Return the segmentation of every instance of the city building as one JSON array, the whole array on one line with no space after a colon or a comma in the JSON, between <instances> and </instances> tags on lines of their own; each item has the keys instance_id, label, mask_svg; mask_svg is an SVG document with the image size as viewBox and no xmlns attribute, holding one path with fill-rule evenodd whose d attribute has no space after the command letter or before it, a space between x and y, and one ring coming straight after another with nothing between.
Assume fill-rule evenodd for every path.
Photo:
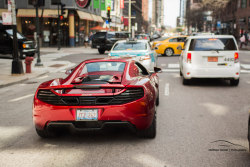
<instances>
[{"instance_id":1,"label":"city building","mask_svg":"<svg viewBox=\"0 0 250 167\"><path fill-rule=\"evenodd\" d=\"M96 0L92 1L89 7L85 9L79 8L75 1L61 0L61 2L65 4L67 9L63 19L60 24L62 32L61 42L62 46L78 46L83 45L84 40L84 36L89 35L92 27L94 27L98 25L102 26L104 22L101 11L106 11L108 5L111 5L111 0ZM57 45L58 37L58 5L54 4L55 0L45 0L45 6L40 8L39 9L40 24L41 34L41 42L42 46L52 47ZM30 0L16 0L17 18L17 25L18 31L22 33L29 38L34 38L34 33L36 29L35 24L35 18L36 16L34 7ZM7 0L2 0L0 3L0 18L3 12L7 11Z\"/></svg>"},{"instance_id":2,"label":"city building","mask_svg":"<svg viewBox=\"0 0 250 167\"><path fill-rule=\"evenodd\" d=\"M144 4L144 0L139 0L135 1L137 2L131 4L131 15L133 18L131 20L131 27L134 26L135 26L135 31L140 32L144 31L143 30L143 24L144 20L143 22L142 5L142 1L143 1ZM128 19L129 3L125 3L124 6L123 12L124 22L125 30L128 30L129 23Z\"/></svg>"},{"instance_id":3,"label":"city building","mask_svg":"<svg viewBox=\"0 0 250 167\"><path fill-rule=\"evenodd\" d=\"M152 19L151 21L152 31L159 30L160 30L161 26L164 25L164 5L165 1L163 0L152 0Z\"/></svg>"},{"instance_id":4,"label":"city building","mask_svg":"<svg viewBox=\"0 0 250 167\"><path fill-rule=\"evenodd\" d=\"M180 13L179 18L180 18L179 22L179 26L185 26L185 22L186 12L186 0L180 0Z\"/></svg>"},{"instance_id":5,"label":"city building","mask_svg":"<svg viewBox=\"0 0 250 167\"><path fill-rule=\"evenodd\" d=\"M233 34L236 38L240 39L239 38L245 30L250 32L250 0L230 0L228 4L215 15L215 23L217 27L218 30L223 34ZM216 24L219 23L221 24Z\"/></svg>"}]
</instances>

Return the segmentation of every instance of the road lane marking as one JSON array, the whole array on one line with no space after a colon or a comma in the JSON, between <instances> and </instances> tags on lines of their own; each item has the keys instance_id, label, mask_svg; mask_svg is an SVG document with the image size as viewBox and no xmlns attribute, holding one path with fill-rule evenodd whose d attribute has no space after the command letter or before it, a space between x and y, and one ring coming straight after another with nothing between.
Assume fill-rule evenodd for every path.
<instances>
[{"instance_id":1,"label":"road lane marking","mask_svg":"<svg viewBox=\"0 0 250 167\"><path fill-rule=\"evenodd\" d=\"M34 94L29 94L24 96L14 99L7 101L9 102L14 102L22 100L30 97L34 96Z\"/></svg>"},{"instance_id":2,"label":"road lane marking","mask_svg":"<svg viewBox=\"0 0 250 167\"><path fill-rule=\"evenodd\" d=\"M168 68L172 68L170 69L175 68L173 69L178 68L179 70L180 66L179 64L168 64Z\"/></svg>"},{"instance_id":3,"label":"road lane marking","mask_svg":"<svg viewBox=\"0 0 250 167\"><path fill-rule=\"evenodd\" d=\"M39 80L44 79L50 77L47 75L43 76L42 76L38 78Z\"/></svg>"},{"instance_id":4,"label":"road lane marking","mask_svg":"<svg viewBox=\"0 0 250 167\"><path fill-rule=\"evenodd\" d=\"M163 72L180 72L180 70L178 69L162 69Z\"/></svg>"},{"instance_id":5,"label":"road lane marking","mask_svg":"<svg viewBox=\"0 0 250 167\"><path fill-rule=\"evenodd\" d=\"M165 96L169 96L170 92L169 91L169 83L166 83L165 86L165 94L164 92Z\"/></svg>"},{"instance_id":6,"label":"road lane marking","mask_svg":"<svg viewBox=\"0 0 250 167\"><path fill-rule=\"evenodd\" d=\"M165 64L161 64L162 67L165 67L167 65Z\"/></svg>"}]
</instances>

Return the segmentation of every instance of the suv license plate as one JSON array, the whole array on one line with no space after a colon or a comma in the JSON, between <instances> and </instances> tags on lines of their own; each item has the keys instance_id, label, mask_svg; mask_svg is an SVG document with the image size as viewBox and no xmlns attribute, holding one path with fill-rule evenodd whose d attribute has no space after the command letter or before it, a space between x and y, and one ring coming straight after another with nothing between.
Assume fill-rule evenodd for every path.
<instances>
[{"instance_id":1,"label":"suv license plate","mask_svg":"<svg viewBox=\"0 0 250 167\"><path fill-rule=\"evenodd\" d=\"M218 57L208 57L208 62L218 62Z\"/></svg>"},{"instance_id":2,"label":"suv license plate","mask_svg":"<svg viewBox=\"0 0 250 167\"><path fill-rule=\"evenodd\" d=\"M98 109L77 109L76 112L76 121L97 121L98 119Z\"/></svg>"}]
</instances>

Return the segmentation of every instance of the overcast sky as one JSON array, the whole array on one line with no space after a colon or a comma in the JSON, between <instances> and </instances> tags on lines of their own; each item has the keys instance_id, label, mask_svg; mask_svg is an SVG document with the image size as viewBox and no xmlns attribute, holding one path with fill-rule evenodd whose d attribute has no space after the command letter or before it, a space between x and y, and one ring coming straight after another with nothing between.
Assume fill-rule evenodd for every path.
<instances>
[{"instance_id":1,"label":"overcast sky","mask_svg":"<svg viewBox=\"0 0 250 167\"><path fill-rule=\"evenodd\" d=\"M181 0L163 0L165 1L164 5L165 17L165 25L171 26L172 27L176 27L176 19L179 15L180 1ZM152 4L151 6L152 0L149 0L149 17L153 18L152 17Z\"/></svg>"}]
</instances>

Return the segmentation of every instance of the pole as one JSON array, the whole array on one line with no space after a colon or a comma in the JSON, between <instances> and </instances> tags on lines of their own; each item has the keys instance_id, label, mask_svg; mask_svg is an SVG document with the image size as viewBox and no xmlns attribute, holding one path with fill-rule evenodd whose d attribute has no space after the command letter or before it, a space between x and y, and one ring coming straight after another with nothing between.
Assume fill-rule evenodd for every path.
<instances>
[{"instance_id":1,"label":"pole","mask_svg":"<svg viewBox=\"0 0 250 167\"><path fill-rule=\"evenodd\" d=\"M61 30L60 23L61 25L60 16L60 4L58 4L58 40L57 38L58 42L57 40L58 46L58 50L62 49L61 48Z\"/></svg>"},{"instance_id":2,"label":"pole","mask_svg":"<svg viewBox=\"0 0 250 167\"><path fill-rule=\"evenodd\" d=\"M35 66L43 66L42 62L41 64L40 51L40 39L39 41L40 33L40 28L39 19L38 10L38 6L36 6L36 25L37 39L37 64L36 62Z\"/></svg>"},{"instance_id":3,"label":"pole","mask_svg":"<svg viewBox=\"0 0 250 167\"><path fill-rule=\"evenodd\" d=\"M131 34L131 0L129 0L129 14L128 12L129 16L129 31Z\"/></svg>"},{"instance_id":4,"label":"pole","mask_svg":"<svg viewBox=\"0 0 250 167\"><path fill-rule=\"evenodd\" d=\"M21 74L25 73L23 71L23 67L22 62L19 58L18 51L18 47L17 32L16 17L16 13L15 0L10 0L11 4L12 15L12 19L13 25L12 24L13 32L13 49L12 56L13 54L12 69L12 74Z\"/></svg>"}]
</instances>

